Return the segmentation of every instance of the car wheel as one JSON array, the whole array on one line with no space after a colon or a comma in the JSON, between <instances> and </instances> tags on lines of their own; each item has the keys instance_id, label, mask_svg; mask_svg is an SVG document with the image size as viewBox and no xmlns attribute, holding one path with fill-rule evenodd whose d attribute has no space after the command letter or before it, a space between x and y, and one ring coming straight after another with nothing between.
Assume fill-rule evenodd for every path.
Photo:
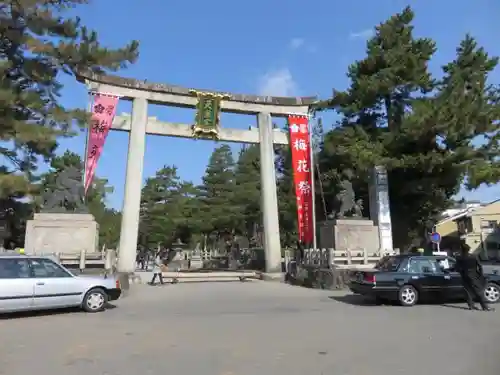
<instances>
[{"instance_id":1,"label":"car wheel","mask_svg":"<svg viewBox=\"0 0 500 375\"><path fill-rule=\"evenodd\" d=\"M91 313L99 312L104 310L106 306L108 299L107 293L103 289L99 288L95 288L88 291L84 297L82 306L85 311Z\"/></svg>"},{"instance_id":2,"label":"car wheel","mask_svg":"<svg viewBox=\"0 0 500 375\"><path fill-rule=\"evenodd\" d=\"M485 288L484 291L484 296L487 302L490 303L498 303L500 300L500 286L496 284L492 283L488 283Z\"/></svg>"},{"instance_id":3,"label":"car wheel","mask_svg":"<svg viewBox=\"0 0 500 375\"><path fill-rule=\"evenodd\" d=\"M402 306L409 307L413 306L417 303L418 299L418 292L413 286L409 285L405 285L403 286L402 286L399 292L399 302L400 302Z\"/></svg>"}]
</instances>

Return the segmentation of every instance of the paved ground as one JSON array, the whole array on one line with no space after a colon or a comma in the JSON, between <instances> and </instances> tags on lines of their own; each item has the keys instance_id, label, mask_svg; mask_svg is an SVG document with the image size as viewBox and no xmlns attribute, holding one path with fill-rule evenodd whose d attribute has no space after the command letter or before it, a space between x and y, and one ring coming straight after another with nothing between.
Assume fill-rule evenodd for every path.
<instances>
[{"instance_id":1,"label":"paved ground","mask_svg":"<svg viewBox=\"0 0 500 375\"><path fill-rule=\"evenodd\" d=\"M258 375L317 375L438 374L499 374L500 370L498 351L500 334L500 312L486 313L465 311L461 305L403 307L359 305L360 300L347 297L342 293L299 288L276 283L255 281L246 283L182 284L160 287L136 286L130 296L117 302L115 308L99 314L67 313L21 316L0 320L0 374L13 375L39 374L62 375L72 374L143 375L151 374Z\"/></svg>"}]
</instances>

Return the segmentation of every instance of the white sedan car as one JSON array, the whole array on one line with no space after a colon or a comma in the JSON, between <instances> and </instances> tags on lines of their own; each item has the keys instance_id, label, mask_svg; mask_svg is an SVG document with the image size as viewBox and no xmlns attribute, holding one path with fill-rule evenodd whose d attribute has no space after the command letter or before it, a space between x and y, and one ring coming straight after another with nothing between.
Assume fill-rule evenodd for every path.
<instances>
[{"instance_id":1,"label":"white sedan car","mask_svg":"<svg viewBox=\"0 0 500 375\"><path fill-rule=\"evenodd\" d=\"M89 276L75 276L63 266L46 257L10 254L8 255L0 255L0 313L34 310L41 310L71 307L80 307L87 312L99 312L105 309L108 301L119 299L121 293L120 282L114 277L109 278Z\"/></svg>"}]
</instances>

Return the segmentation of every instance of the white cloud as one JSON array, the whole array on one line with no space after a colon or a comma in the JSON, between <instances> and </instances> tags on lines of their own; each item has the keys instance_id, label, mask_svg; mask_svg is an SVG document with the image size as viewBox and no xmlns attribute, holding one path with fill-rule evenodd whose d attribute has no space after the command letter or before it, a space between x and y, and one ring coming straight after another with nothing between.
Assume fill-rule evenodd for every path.
<instances>
[{"instance_id":1,"label":"white cloud","mask_svg":"<svg viewBox=\"0 0 500 375\"><path fill-rule=\"evenodd\" d=\"M289 44L289 48L292 50L296 50L300 48L304 45L305 41L305 39L303 38L294 38L290 40Z\"/></svg>"},{"instance_id":2,"label":"white cloud","mask_svg":"<svg viewBox=\"0 0 500 375\"><path fill-rule=\"evenodd\" d=\"M271 96L296 96L298 91L298 87L293 77L293 76L288 68L284 68L272 71L267 73L260 78L258 82L258 91L260 95Z\"/></svg>"},{"instance_id":3,"label":"white cloud","mask_svg":"<svg viewBox=\"0 0 500 375\"><path fill-rule=\"evenodd\" d=\"M374 32L374 29L367 29L357 32L351 32L349 36L350 39L367 39L373 36Z\"/></svg>"}]
</instances>

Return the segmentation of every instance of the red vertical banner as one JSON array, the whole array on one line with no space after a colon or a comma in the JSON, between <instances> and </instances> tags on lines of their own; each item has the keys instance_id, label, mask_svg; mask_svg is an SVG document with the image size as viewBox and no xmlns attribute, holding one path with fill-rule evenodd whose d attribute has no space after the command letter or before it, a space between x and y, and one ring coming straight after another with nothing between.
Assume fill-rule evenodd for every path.
<instances>
[{"instance_id":1,"label":"red vertical banner","mask_svg":"<svg viewBox=\"0 0 500 375\"><path fill-rule=\"evenodd\" d=\"M308 121L308 116L288 115L288 124L290 135L290 141L294 181L297 204L298 227L299 241L310 246L314 240L313 209L312 172L310 143L310 139Z\"/></svg>"},{"instance_id":2,"label":"red vertical banner","mask_svg":"<svg viewBox=\"0 0 500 375\"><path fill-rule=\"evenodd\" d=\"M88 190L94 177L97 164L103 149L107 136L112 125L119 99L118 97L95 93L91 113L91 117L87 142L87 153L85 156L85 194Z\"/></svg>"}]
</instances>

